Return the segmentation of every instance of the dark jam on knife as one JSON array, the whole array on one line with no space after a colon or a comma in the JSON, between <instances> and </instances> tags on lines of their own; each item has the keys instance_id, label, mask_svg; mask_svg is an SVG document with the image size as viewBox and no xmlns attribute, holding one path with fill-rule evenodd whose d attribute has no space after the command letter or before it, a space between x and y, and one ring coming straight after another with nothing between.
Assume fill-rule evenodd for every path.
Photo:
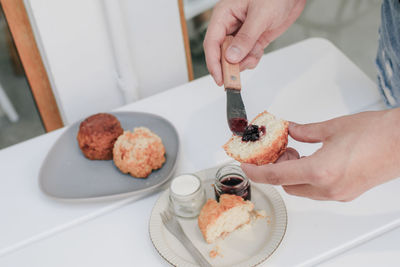
<instances>
[{"instance_id":1,"label":"dark jam on knife","mask_svg":"<svg viewBox=\"0 0 400 267\"><path fill-rule=\"evenodd\" d=\"M232 132L238 132L243 133L248 124L248 121L246 119L237 117L239 118L233 118L229 120L229 125Z\"/></svg>"}]
</instances>

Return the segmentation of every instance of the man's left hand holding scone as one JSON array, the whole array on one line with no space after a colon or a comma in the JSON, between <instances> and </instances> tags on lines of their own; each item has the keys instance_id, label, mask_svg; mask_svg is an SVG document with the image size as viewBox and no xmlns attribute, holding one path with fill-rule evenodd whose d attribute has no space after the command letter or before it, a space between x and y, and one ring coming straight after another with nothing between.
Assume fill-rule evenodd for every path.
<instances>
[{"instance_id":1,"label":"man's left hand holding scone","mask_svg":"<svg viewBox=\"0 0 400 267\"><path fill-rule=\"evenodd\" d=\"M291 137L300 142L313 143L322 142L322 147L310 156L299 158L299 154L293 149L288 149L275 164L258 166L247 164L242 164L242 169L251 180L258 182L279 185L289 194L321 200L351 201L373 187L400 176L400 108L390 110L373 112L365 112L333 119L325 122L301 125L290 123L289 128L289 133Z\"/></svg>"}]
</instances>

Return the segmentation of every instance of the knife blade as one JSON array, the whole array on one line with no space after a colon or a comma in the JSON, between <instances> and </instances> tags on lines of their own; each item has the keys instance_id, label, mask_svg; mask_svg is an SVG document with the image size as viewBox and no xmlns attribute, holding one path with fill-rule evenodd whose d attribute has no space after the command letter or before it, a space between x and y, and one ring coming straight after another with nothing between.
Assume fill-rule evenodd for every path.
<instances>
[{"instance_id":1,"label":"knife blade","mask_svg":"<svg viewBox=\"0 0 400 267\"><path fill-rule=\"evenodd\" d=\"M241 89L240 74L239 63L233 64L229 63L225 58L225 54L226 50L232 41L234 36L227 36L221 48L221 60L222 70L223 74L224 86L227 96L227 118L229 127L233 134L242 136L244 131L248 123L247 118L245 107L241 95Z\"/></svg>"}]
</instances>

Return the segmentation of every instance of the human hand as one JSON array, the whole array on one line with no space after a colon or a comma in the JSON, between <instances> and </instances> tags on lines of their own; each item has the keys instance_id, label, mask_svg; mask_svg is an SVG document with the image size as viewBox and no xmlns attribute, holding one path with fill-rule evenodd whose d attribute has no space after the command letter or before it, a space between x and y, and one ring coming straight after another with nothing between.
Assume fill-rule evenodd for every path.
<instances>
[{"instance_id":1,"label":"human hand","mask_svg":"<svg viewBox=\"0 0 400 267\"><path fill-rule=\"evenodd\" d=\"M298 18L304 7L306 0L221 0L214 8L213 12L204 41L204 47L207 65L208 70L216 82L220 87L223 83L221 67L221 46L224 40L227 35L236 34L226 53L226 59L231 63L240 63L241 70L254 68L258 63L266 46L280 35Z\"/></svg>"},{"instance_id":2,"label":"human hand","mask_svg":"<svg viewBox=\"0 0 400 267\"><path fill-rule=\"evenodd\" d=\"M400 176L400 108L391 110L374 112L365 112L333 119L325 122L302 125L291 123L289 127L289 133L296 140L309 143L322 142L322 147L310 156L300 158L297 152L293 149L288 149L275 164L260 166L242 164L242 168L248 177L255 182L277 185L281 185L286 192L290 194L320 200L327 200L348 201L352 200L371 188L375 186Z\"/></svg>"}]
</instances>

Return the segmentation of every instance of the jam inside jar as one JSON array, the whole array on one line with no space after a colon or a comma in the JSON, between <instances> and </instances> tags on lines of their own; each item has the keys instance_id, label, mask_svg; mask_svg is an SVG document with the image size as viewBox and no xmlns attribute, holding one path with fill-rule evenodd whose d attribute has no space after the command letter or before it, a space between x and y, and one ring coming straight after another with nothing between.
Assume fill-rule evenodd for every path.
<instances>
[{"instance_id":1,"label":"jam inside jar","mask_svg":"<svg viewBox=\"0 0 400 267\"><path fill-rule=\"evenodd\" d=\"M215 195L218 202L221 194L233 194L241 197L245 200L251 200L251 189L249 180L242 171L240 167L236 165L227 165L222 167L217 171L214 186Z\"/></svg>"}]
</instances>

